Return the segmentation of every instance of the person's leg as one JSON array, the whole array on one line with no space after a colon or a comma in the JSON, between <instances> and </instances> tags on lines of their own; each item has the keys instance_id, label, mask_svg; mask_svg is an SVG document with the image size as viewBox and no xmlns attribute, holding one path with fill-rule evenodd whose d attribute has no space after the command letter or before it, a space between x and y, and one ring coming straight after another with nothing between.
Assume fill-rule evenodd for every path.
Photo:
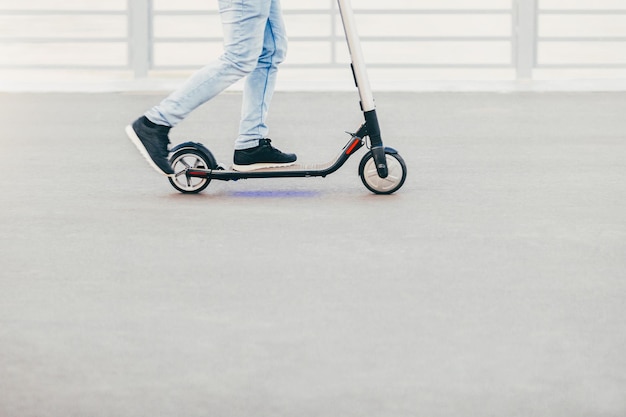
<instances>
[{"instance_id":1,"label":"person's leg","mask_svg":"<svg viewBox=\"0 0 626 417\"><path fill-rule=\"evenodd\" d=\"M287 38L280 4L280 0L272 0L269 16L265 28L263 48L255 69L247 78L244 85L242 109L242 115L240 123L239 134L235 144L235 150L248 149L259 145L259 139L266 138L269 129L266 124L266 119L275 86L278 66L284 60L287 50Z\"/></svg>"},{"instance_id":2,"label":"person's leg","mask_svg":"<svg viewBox=\"0 0 626 417\"><path fill-rule=\"evenodd\" d=\"M186 83L156 106L146 112L145 116L156 124L174 127L181 121L193 110L217 95L225 89L255 70L258 59L263 50L266 26L270 13L272 0L219 0L219 9L223 27L224 37L224 53L218 60L204 67L188 79Z\"/></svg>"},{"instance_id":3,"label":"person's leg","mask_svg":"<svg viewBox=\"0 0 626 417\"><path fill-rule=\"evenodd\" d=\"M248 171L263 168L287 166L292 165L297 159L296 155L284 153L271 145L271 140L267 138L268 128L265 122L275 86L278 65L284 60L287 48L287 41L280 3L280 0L271 0L271 7L265 30L263 48L255 69L247 78L244 87L242 111L239 134L235 144L234 164L233 169L240 171Z\"/></svg>"},{"instance_id":4,"label":"person's leg","mask_svg":"<svg viewBox=\"0 0 626 417\"><path fill-rule=\"evenodd\" d=\"M224 53L219 59L198 71L182 86L132 124L126 128L127 135L157 172L169 175L174 174L168 162L169 129L179 123L192 111L221 92L226 88L253 71L256 67L263 48L266 24L269 18L272 0L219 0L219 9L224 31Z\"/></svg>"}]
</instances>

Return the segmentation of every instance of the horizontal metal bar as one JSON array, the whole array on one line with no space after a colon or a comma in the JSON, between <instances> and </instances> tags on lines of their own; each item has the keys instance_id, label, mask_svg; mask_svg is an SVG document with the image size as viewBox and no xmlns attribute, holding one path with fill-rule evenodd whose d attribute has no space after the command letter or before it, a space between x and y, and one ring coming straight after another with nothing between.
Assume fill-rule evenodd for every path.
<instances>
[{"instance_id":1,"label":"horizontal metal bar","mask_svg":"<svg viewBox=\"0 0 626 417\"><path fill-rule=\"evenodd\" d=\"M581 63L568 63L564 64L539 64L535 67L538 69L617 69L626 68L626 63L622 64L617 64L601 63L597 64Z\"/></svg>"},{"instance_id":2,"label":"horizontal metal bar","mask_svg":"<svg viewBox=\"0 0 626 417\"><path fill-rule=\"evenodd\" d=\"M213 43L223 43L223 37L156 37L151 39L153 43ZM290 36L289 40L291 41L294 39Z\"/></svg>"},{"instance_id":3,"label":"horizontal metal bar","mask_svg":"<svg viewBox=\"0 0 626 417\"><path fill-rule=\"evenodd\" d=\"M538 12L539 15L545 14L548 15L626 15L626 9L600 9L602 10L594 9L573 9L569 10L551 9L540 9Z\"/></svg>"},{"instance_id":4,"label":"horizontal metal bar","mask_svg":"<svg viewBox=\"0 0 626 417\"><path fill-rule=\"evenodd\" d=\"M401 63L384 63L368 62L367 67L375 69L438 69L442 68L463 69L470 69L474 68L479 69L510 68L514 68L513 63L499 64L470 64L448 63L419 64ZM344 64L337 63L323 64L319 64L319 68L345 68L345 66L349 66L349 62ZM310 66L307 64L285 64L283 68L318 68L317 66Z\"/></svg>"},{"instance_id":5,"label":"horizontal metal bar","mask_svg":"<svg viewBox=\"0 0 626 417\"><path fill-rule=\"evenodd\" d=\"M444 37L397 36L381 37L369 37L365 36L360 38L362 42L506 42L510 42L514 39L509 36L495 37L473 36L462 37L458 36ZM222 37L158 37L153 39L154 43L189 43L220 42L224 41ZM340 42L345 41L345 38L337 36L301 36L299 37L289 37L290 42Z\"/></svg>"},{"instance_id":6,"label":"horizontal metal bar","mask_svg":"<svg viewBox=\"0 0 626 417\"><path fill-rule=\"evenodd\" d=\"M514 64L458 64L452 63L430 64L377 63L368 63L368 68L379 69L439 69L443 68L462 69L514 69ZM286 63L281 65L281 68L290 69L340 69L349 67L349 63L330 63L302 64L290 64ZM169 65L153 66L152 70L191 70L198 69L202 64L196 65Z\"/></svg>"},{"instance_id":7,"label":"horizontal metal bar","mask_svg":"<svg viewBox=\"0 0 626 417\"><path fill-rule=\"evenodd\" d=\"M436 15L473 15L496 14L513 14L512 9L359 9L355 9L353 13L364 15ZM219 15L219 10L156 10L152 12L156 16L186 16L209 15ZM309 9L295 10L283 9L283 15L323 15L338 14L338 10L318 9Z\"/></svg>"},{"instance_id":8,"label":"horizontal metal bar","mask_svg":"<svg viewBox=\"0 0 626 417\"><path fill-rule=\"evenodd\" d=\"M443 14L456 15L469 15L500 14L513 14L513 9L394 9L355 9L354 14L371 14L376 15L387 14L423 14L430 15L434 14L437 15Z\"/></svg>"},{"instance_id":9,"label":"horizontal metal bar","mask_svg":"<svg viewBox=\"0 0 626 417\"><path fill-rule=\"evenodd\" d=\"M514 38L511 36L362 36L360 38L362 42L511 42ZM345 42L345 38L340 36L336 36L334 37L318 37L324 40L339 42ZM309 37L289 37L290 41L306 41Z\"/></svg>"},{"instance_id":10,"label":"horizontal metal bar","mask_svg":"<svg viewBox=\"0 0 626 417\"><path fill-rule=\"evenodd\" d=\"M129 11L125 10L49 10L40 9L42 10L0 10L0 16L5 15L11 16L17 15L40 16L63 15L127 15Z\"/></svg>"},{"instance_id":11,"label":"horizontal metal bar","mask_svg":"<svg viewBox=\"0 0 626 417\"><path fill-rule=\"evenodd\" d=\"M601 37L538 37L538 42L626 42L626 36L616 37L609 37L603 36Z\"/></svg>"},{"instance_id":12,"label":"horizontal metal bar","mask_svg":"<svg viewBox=\"0 0 626 417\"><path fill-rule=\"evenodd\" d=\"M153 16L196 16L200 15L207 16L215 16L219 15L219 10L196 10L189 9L185 10L153 10ZM283 10L283 14L286 15L300 14L305 15L329 15L329 10L320 9L320 10L312 9L314 10L299 10L297 11Z\"/></svg>"},{"instance_id":13,"label":"horizontal metal bar","mask_svg":"<svg viewBox=\"0 0 626 417\"><path fill-rule=\"evenodd\" d=\"M94 38L73 38L61 37L57 38L53 37L43 38L30 38L26 37L22 38L6 38L0 37L0 43L7 43L41 44L54 43L116 43L123 42L125 43L129 41L129 37Z\"/></svg>"},{"instance_id":14,"label":"horizontal metal bar","mask_svg":"<svg viewBox=\"0 0 626 417\"><path fill-rule=\"evenodd\" d=\"M36 65L30 64L0 64L0 69L19 70L89 70L101 71L120 70L126 70L130 71L131 69L129 65L113 65L109 66L99 65L51 65L40 64Z\"/></svg>"}]
</instances>

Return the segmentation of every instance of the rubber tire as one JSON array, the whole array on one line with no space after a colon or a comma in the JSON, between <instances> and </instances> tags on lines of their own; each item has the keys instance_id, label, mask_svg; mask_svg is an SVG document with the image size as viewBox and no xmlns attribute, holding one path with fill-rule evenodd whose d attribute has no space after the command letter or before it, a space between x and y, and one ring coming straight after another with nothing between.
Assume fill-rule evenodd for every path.
<instances>
[{"instance_id":1,"label":"rubber tire","mask_svg":"<svg viewBox=\"0 0 626 417\"><path fill-rule=\"evenodd\" d=\"M195 162L191 168L213 169L217 169L217 164L213 156L199 150L190 148L183 148L173 153L169 160L171 165L176 173L178 167L178 174L180 175L168 178L172 186L181 193L188 194L194 194L203 191L209 184L211 180L203 178L193 178L193 182L188 187L178 181L179 178L185 174L180 173L181 164L184 165L181 161L185 159L193 158Z\"/></svg>"},{"instance_id":2,"label":"rubber tire","mask_svg":"<svg viewBox=\"0 0 626 417\"><path fill-rule=\"evenodd\" d=\"M367 189L376 194L391 194L400 189L406 180L407 172L407 168L403 159L397 152L385 150L386 158L389 170L389 174L386 179L382 179L378 176L371 151L364 155L359 166L359 175L363 183Z\"/></svg>"}]
</instances>

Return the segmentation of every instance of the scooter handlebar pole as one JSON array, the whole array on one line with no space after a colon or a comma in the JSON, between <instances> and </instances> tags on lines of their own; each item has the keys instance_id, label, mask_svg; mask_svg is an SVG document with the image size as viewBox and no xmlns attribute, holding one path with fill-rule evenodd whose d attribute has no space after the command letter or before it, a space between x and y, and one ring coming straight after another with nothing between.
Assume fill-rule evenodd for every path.
<instances>
[{"instance_id":1,"label":"scooter handlebar pole","mask_svg":"<svg viewBox=\"0 0 626 417\"><path fill-rule=\"evenodd\" d=\"M386 162L386 158L381 136L380 129L376 113L376 109L363 54L353 11L350 0L337 0L344 28L346 38L351 57L353 72L361 100L361 106L364 113L366 126L371 145L371 150L379 177L384 178L388 177L388 170Z\"/></svg>"},{"instance_id":2,"label":"scooter handlebar pole","mask_svg":"<svg viewBox=\"0 0 626 417\"><path fill-rule=\"evenodd\" d=\"M355 79L361 100L361 103L364 113L375 109L375 105L371 88L366 70L365 62L357 29L353 10L351 5L350 0L337 0L347 42L351 57L352 65Z\"/></svg>"}]
</instances>

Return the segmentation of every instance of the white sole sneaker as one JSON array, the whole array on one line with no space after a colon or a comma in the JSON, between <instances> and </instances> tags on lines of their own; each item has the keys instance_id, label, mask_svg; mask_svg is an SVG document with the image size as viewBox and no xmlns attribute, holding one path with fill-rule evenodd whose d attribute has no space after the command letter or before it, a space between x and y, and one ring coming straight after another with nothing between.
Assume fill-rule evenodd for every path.
<instances>
[{"instance_id":1,"label":"white sole sneaker","mask_svg":"<svg viewBox=\"0 0 626 417\"><path fill-rule=\"evenodd\" d=\"M149 155L146 149L134 130L132 125L128 125L125 130L128 137L131 141L136 147L144 158L155 171L162 175L169 177L173 176L175 174L168 174L163 171L157 166Z\"/></svg>"},{"instance_id":2,"label":"white sole sneaker","mask_svg":"<svg viewBox=\"0 0 626 417\"><path fill-rule=\"evenodd\" d=\"M291 166L295 165L295 161L290 163L259 163L248 165L240 165L232 164L232 170L240 172L247 172L264 169L278 168L282 168Z\"/></svg>"}]
</instances>

